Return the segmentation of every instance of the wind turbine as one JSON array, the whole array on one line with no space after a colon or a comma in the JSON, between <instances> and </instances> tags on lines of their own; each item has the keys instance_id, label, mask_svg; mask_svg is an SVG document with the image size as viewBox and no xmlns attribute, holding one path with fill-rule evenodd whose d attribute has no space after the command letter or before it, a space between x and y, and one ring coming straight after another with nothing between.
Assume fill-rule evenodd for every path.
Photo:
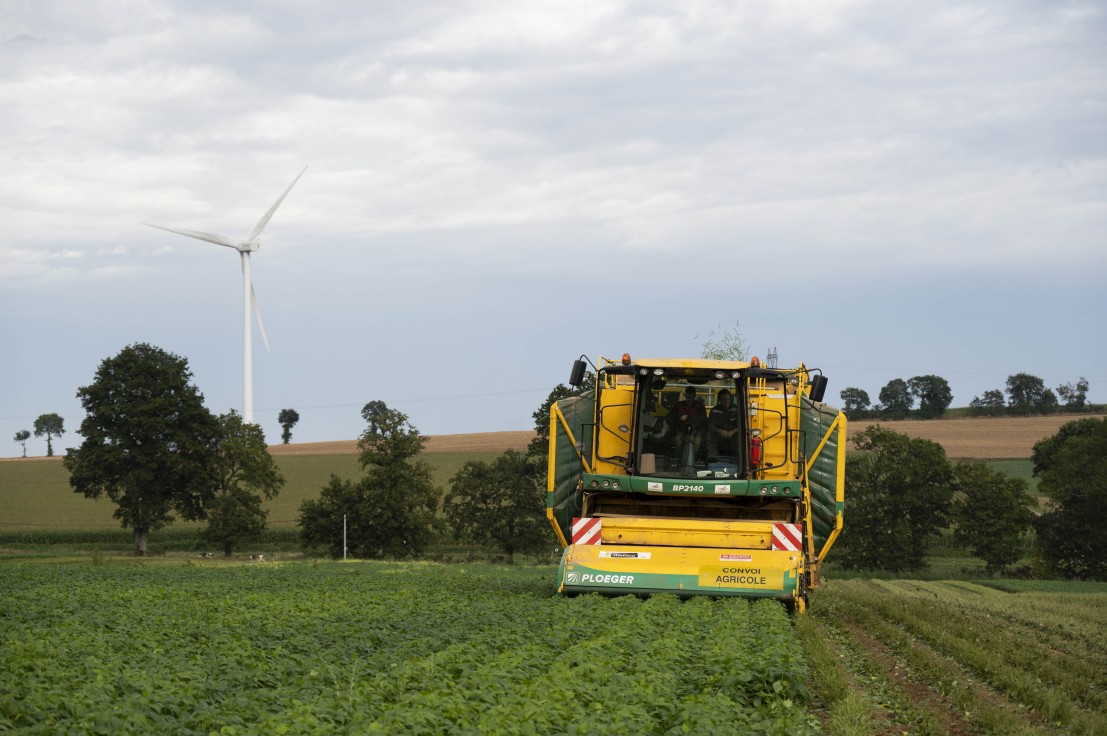
<instances>
[{"instance_id":1,"label":"wind turbine","mask_svg":"<svg viewBox=\"0 0 1107 736\"><path fill-rule=\"evenodd\" d=\"M237 250L240 256L243 279L243 357L244 392L243 418L246 423L253 423L252 352L251 308L256 315L260 332L267 350L269 346L252 284L250 254L260 249L260 235L280 205L307 168L304 167L291 183L254 227L244 241L234 241L221 235L144 223L149 226L231 248Z\"/></svg>"}]
</instances>

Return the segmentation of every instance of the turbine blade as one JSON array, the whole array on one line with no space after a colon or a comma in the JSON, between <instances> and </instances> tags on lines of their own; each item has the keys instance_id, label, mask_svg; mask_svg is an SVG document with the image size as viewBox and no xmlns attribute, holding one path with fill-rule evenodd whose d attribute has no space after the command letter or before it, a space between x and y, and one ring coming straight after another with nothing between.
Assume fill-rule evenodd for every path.
<instances>
[{"instance_id":1,"label":"turbine blade","mask_svg":"<svg viewBox=\"0 0 1107 736\"><path fill-rule=\"evenodd\" d=\"M253 310L258 322L258 326L267 352L270 352L270 349L265 330L261 314L258 305L253 285L251 280L250 288Z\"/></svg>"},{"instance_id":2,"label":"turbine blade","mask_svg":"<svg viewBox=\"0 0 1107 736\"><path fill-rule=\"evenodd\" d=\"M306 170L306 165L267 212L255 226L246 239L248 241L253 241L258 237L284 199Z\"/></svg>"},{"instance_id":3,"label":"turbine blade","mask_svg":"<svg viewBox=\"0 0 1107 736\"><path fill-rule=\"evenodd\" d=\"M147 223L142 223L151 227L186 236L236 249L238 249L237 244L225 237L220 235L189 230L168 227Z\"/></svg>"}]
</instances>

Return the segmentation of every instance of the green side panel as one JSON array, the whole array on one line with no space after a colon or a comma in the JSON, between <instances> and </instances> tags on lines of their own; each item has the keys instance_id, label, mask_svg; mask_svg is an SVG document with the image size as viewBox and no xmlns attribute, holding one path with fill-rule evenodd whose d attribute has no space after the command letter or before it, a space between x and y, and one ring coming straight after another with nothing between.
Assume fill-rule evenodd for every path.
<instances>
[{"instance_id":1,"label":"green side panel","mask_svg":"<svg viewBox=\"0 0 1107 736\"><path fill-rule=\"evenodd\" d=\"M571 539L572 519L580 515L582 504L582 493L576 489L584 467L573 441L559 422L552 437L551 451L555 449L553 493L547 493L547 507L553 509L555 518L566 539ZM591 455L595 409L595 391L586 391L580 395L563 399L554 406L559 407L577 442L582 444L586 458Z\"/></svg>"},{"instance_id":2,"label":"green side panel","mask_svg":"<svg viewBox=\"0 0 1107 736\"><path fill-rule=\"evenodd\" d=\"M611 573L577 564L572 572L566 571L565 560L567 553L563 556L558 573L558 585L560 592L571 595L593 593L610 596L672 594L682 597L700 596L704 595L714 597L771 598L787 600L795 597L797 590L797 580L794 574L783 573L771 588L756 588L722 587L702 584L697 573L679 574L639 573Z\"/></svg>"},{"instance_id":3,"label":"green side panel","mask_svg":"<svg viewBox=\"0 0 1107 736\"><path fill-rule=\"evenodd\" d=\"M811 496L812 518L816 554L822 551L836 523L837 506L836 498L838 460L839 452L844 452L845 448L839 446L836 430L816 458L808 475ZM804 441L804 455L808 462L838 415L838 410L826 404L811 401L803 396L801 402L801 425Z\"/></svg>"}]
</instances>

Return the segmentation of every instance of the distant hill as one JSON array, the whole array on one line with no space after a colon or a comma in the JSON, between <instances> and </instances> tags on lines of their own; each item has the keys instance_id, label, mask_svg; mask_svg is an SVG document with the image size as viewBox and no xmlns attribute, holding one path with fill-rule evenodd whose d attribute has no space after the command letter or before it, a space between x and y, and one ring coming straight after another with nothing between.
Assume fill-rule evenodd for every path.
<instances>
[{"instance_id":1,"label":"distant hill","mask_svg":"<svg viewBox=\"0 0 1107 736\"><path fill-rule=\"evenodd\" d=\"M1030 457L1034 443L1053 434L1065 423L1088 416L1105 416L1104 414L1086 415L1057 414L1045 416L1015 417L965 417L931 420L912 419L899 421L860 420L848 423L848 433L851 438L864 428L876 424L912 437L932 440L942 445L950 458L1003 459L1025 459ZM507 431L501 432L428 436L427 453L452 452L500 452L510 449L524 451L534 436L534 431ZM272 455L317 455L357 453L356 440L310 443L269 446Z\"/></svg>"},{"instance_id":2,"label":"distant hill","mask_svg":"<svg viewBox=\"0 0 1107 736\"><path fill-rule=\"evenodd\" d=\"M1044 416L1014 417L973 417L927 420L878 421L860 420L848 424L848 433L851 438L864 428L876 424L912 437L931 440L943 446L948 457L958 459L1029 459L1035 442L1053 435L1063 425L1071 421L1089 416L1102 418L1104 414L1089 415L1057 414Z\"/></svg>"},{"instance_id":3,"label":"distant hill","mask_svg":"<svg viewBox=\"0 0 1107 736\"><path fill-rule=\"evenodd\" d=\"M1084 417L1103 417L1107 415L1100 413L1079 415L1068 414L1022 417L962 417L927 420L912 419L899 421L858 420L848 424L850 438L865 427L877 424L912 437L932 440L942 445L950 458L1005 459L1025 459L1030 457L1034 443L1053 434L1065 423ZM510 449L524 451L535 433L528 430L427 436L426 453L502 452ZM342 455L357 454L357 440L269 445L269 451L275 456ZM0 461L18 461L22 458L0 458ZM47 459L42 457L30 457L27 461Z\"/></svg>"},{"instance_id":4,"label":"distant hill","mask_svg":"<svg viewBox=\"0 0 1107 736\"><path fill-rule=\"evenodd\" d=\"M425 452L430 453L457 452L501 452L511 449L523 451L536 434L532 431L503 431L499 432L427 436ZM269 451L273 456L358 454L356 439L325 442L269 445Z\"/></svg>"}]
</instances>

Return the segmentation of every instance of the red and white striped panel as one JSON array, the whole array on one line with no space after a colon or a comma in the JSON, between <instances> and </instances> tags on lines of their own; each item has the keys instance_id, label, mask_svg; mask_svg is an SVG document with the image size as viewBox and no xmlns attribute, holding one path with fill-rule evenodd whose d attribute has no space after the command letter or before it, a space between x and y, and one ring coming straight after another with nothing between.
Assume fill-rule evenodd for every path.
<instances>
[{"instance_id":1,"label":"red and white striped panel","mask_svg":"<svg viewBox=\"0 0 1107 736\"><path fill-rule=\"evenodd\" d=\"M585 518L573 518L571 544L585 544L596 545L601 543L601 519L597 517L589 517Z\"/></svg>"},{"instance_id":2,"label":"red and white striped panel","mask_svg":"<svg viewBox=\"0 0 1107 736\"><path fill-rule=\"evenodd\" d=\"M773 525L772 550L797 551L801 551L802 541L800 528L799 524L783 523L779 523Z\"/></svg>"}]
</instances>

